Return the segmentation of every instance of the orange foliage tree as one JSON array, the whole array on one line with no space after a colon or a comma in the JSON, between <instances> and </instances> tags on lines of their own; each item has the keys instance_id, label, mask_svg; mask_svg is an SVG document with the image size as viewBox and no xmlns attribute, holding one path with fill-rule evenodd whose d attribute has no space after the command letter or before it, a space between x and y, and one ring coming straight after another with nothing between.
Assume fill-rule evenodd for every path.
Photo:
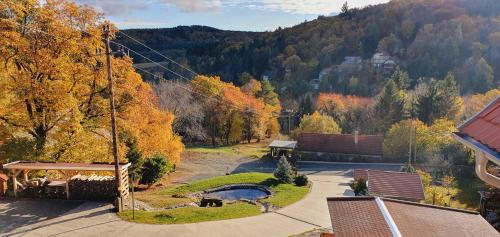
<instances>
[{"instance_id":1,"label":"orange foliage tree","mask_svg":"<svg viewBox=\"0 0 500 237\"><path fill-rule=\"evenodd\" d=\"M222 143L229 144L237 142L243 139L249 142L254 138L260 139L265 136L269 136L279 131L279 124L277 124L277 116L276 111L280 110L279 104L275 105L266 104L262 98L258 98L258 94L261 90L261 83L253 79L242 88L238 88L231 83L222 82L219 77L214 77L198 76L193 80L192 85L195 92L195 96L203 103L205 111L205 127L210 137L213 146L217 145L217 137Z\"/></svg>"},{"instance_id":2,"label":"orange foliage tree","mask_svg":"<svg viewBox=\"0 0 500 237\"><path fill-rule=\"evenodd\" d=\"M0 5L0 59L0 123L11 135L2 146L8 146L10 141L17 141L21 138L28 142L25 147L32 145L34 156L39 159L66 161L111 161L109 105L104 55L96 54L96 51L103 51L104 46L101 33L102 20L101 15L88 6L79 6L75 3L63 0L45 2L5 0ZM116 89L116 104L119 132L129 132L137 138L140 148L144 154L162 153L174 162L178 162L183 146L179 138L172 131L171 126L173 115L159 110L156 99L149 85L141 80L140 76L133 70L131 58L119 58L111 59ZM120 141L120 154L122 158L125 152L123 141ZM15 159L24 159L22 155Z\"/></svg>"},{"instance_id":3,"label":"orange foliage tree","mask_svg":"<svg viewBox=\"0 0 500 237\"><path fill-rule=\"evenodd\" d=\"M360 127L362 122L368 114L370 109L373 105L374 102L372 98L363 97L351 95L345 95L333 93L320 93L317 100L316 105L316 109L322 113L330 116L334 118L337 123L341 126L344 132L352 132Z\"/></svg>"}]
</instances>

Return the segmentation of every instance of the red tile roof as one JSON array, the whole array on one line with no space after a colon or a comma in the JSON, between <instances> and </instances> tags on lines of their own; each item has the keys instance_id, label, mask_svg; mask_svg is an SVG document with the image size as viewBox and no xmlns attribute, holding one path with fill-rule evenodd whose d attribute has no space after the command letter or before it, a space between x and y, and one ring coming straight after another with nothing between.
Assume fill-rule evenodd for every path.
<instances>
[{"instance_id":1,"label":"red tile roof","mask_svg":"<svg viewBox=\"0 0 500 237\"><path fill-rule=\"evenodd\" d=\"M298 143L298 151L321 152L343 154L349 154L370 155L383 156L383 136L373 135L358 135L358 144L355 143L355 135L351 134L327 134L307 133L299 134Z\"/></svg>"},{"instance_id":2,"label":"red tile roof","mask_svg":"<svg viewBox=\"0 0 500 237\"><path fill-rule=\"evenodd\" d=\"M392 200L384 200L384 203L398 228L402 236L416 237L425 236L480 236L484 237L489 236L499 236L498 232L484 219L476 213L466 212L459 210L441 208L437 208L429 205L413 204L400 202Z\"/></svg>"},{"instance_id":3,"label":"red tile roof","mask_svg":"<svg viewBox=\"0 0 500 237\"><path fill-rule=\"evenodd\" d=\"M461 133L472 138L477 141L495 151L500 153L500 96L494 100L480 112L474 116L465 123L458 128Z\"/></svg>"},{"instance_id":4,"label":"red tile roof","mask_svg":"<svg viewBox=\"0 0 500 237\"><path fill-rule=\"evenodd\" d=\"M480 236L485 237L494 236L498 236L497 231L485 220L481 217L478 213L455 209L384 198L380 198L377 204L376 197L338 197L327 199L332 225L334 236L338 237L393 236L391 232L399 232L403 236L417 237L424 236L428 237L437 236Z\"/></svg>"},{"instance_id":5,"label":"red tile roof","mask_svg":"<svg viewBox=\"0 0 500 237\"><path fill-rule=\"evenodd\" d=\"M369 195L375 195L389 197L401 198L407 200L424 200L425 198L424 192L421 180L420 175L416 173L396 172L390 171L370 170L366 170L367 179L368 183L368 189Z\"/></svg>"},{"instance_id":6,"label":"red tile roof","mask_svg":"<svg viewBox=\"0 0 500 237\"><path fill-rule=\"evenodd\" d=\"M373 200L373 197L354 197L352 198L347 197L343 198L328 198L328 206L333 229L333 233L335 237L366 237L379 237L392 236L390 230L376 204Z\"/></svg>"}]
</instances>

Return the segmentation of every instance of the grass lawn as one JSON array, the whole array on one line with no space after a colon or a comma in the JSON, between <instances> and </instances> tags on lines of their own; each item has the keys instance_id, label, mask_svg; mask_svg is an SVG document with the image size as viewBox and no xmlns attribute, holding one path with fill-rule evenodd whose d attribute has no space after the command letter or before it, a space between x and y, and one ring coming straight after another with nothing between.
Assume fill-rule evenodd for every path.
<instances>
[{"instance_id":1,"label":"grass lawn","mask_svg":"<svg viewBox=\"0 0 500 237\"><path fill-rule=\"evenodd\" d=\"M261 214L259 206L242 202L239 202L231 204L227 204L222 207L214 208L208 208L190 207L161 211L135 211L135 221L132 217L132 211L126 211L118 213L120 217L126 220L142 223L159 224L173 224L190 223L238 218L252 216Z\"/></svg>"},{"instance_id":2,"label":"grass lawn","mask_svg":"<svg viewBox=\"0 0 500 237\"><path fill-rule=\"evenodd\" d=\"M197 192L225 185L243 183L264 185L269 187L275 192L274 196L262 201L268 202L276 206L281 207L288 205L299 200L308 193L308 187L300 187L290 184L281 184L274 178L272 174L262 173L242 173L240 174L226 175L198 181L188 184L175 187L158 190L151 192L143 192L135 194L137 199L156 207L162 207L171 206L179 204L192 202L187 196L187 195L194 192Z\"/></svg>"},{"instance_id":3,"label":"grass lawn","mask_svg":"<svg viewBox=\"0 0 500 237\"><path fill-rule=\"evenodd\" d=\"M213 147L207 146L187 146L185 152L190 153L195 153L204 157L224 156L229 157L245 157L260 158L269 152L268 146L267 148L268 143L263 141L259 143L241 144L226 146Z\"/></svg>"},{"instance_id":4,"label":"grass lawn","mask_svg":"<svg viewBox=\"0 0 500 237\"><path fill-rule=\"evenodd\" d=\"M202 191L208 189L230 184L248 183L249 184L258 184L268 186L275 194L271 197L260 201L266 202L278 207L283 207L291 204L303 198L309 192L309 186L299 187L292 184L281 184L271 174L261 173L242 173L240 174L226 175L198 181L188 184L170 188L148 192L137 193L136 198L155 207L164 207L193 202L187 194ZM260 207L255 205L241 202L231 204L227 204L220 208L206 208L190 207L161 211L136 211L136 219L133 221L148 223L185 223L236 218L256 215L260 213ZM132 221L132 215L130 210L119 214L122 218Z\"/></svg>"}]
</instances>

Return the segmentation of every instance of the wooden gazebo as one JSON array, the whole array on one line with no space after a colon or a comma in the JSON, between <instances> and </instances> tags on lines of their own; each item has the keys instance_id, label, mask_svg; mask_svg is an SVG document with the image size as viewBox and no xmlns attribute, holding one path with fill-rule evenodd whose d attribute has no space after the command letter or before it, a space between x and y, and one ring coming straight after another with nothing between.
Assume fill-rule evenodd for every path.
<instances>
[{"instance_id":1,"label":"wooden gazebo","mask_svg":"<svg viewBox=\"0 0 500 237\"><path fill-rule=\"evenodd\" d=\"M3 169L11 170L14 196L17 197L18 186L23 185L17 181L17 177L22 171L24 181L28 182L28 173L33 170L55 170L60 172L66 180L63 183L66 195L66 198L70 199L69 184L69 179L83 171L107 171L114 172L115 168L114 164L81 163L59 163L27 162L17 161L3 165ZM119 164L119 191L122 197L127 197L129 193L128 188L128 168L130 164Z\"/></svg>"}]
</instances>

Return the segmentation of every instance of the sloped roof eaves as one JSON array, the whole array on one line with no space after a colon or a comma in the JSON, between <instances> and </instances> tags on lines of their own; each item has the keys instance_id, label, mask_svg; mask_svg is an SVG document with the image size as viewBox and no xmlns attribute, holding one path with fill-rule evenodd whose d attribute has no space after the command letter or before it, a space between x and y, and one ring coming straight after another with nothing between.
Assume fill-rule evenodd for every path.
<instances>
[{"instance_id":1,"label":"sloped roof eaves","mask_svg":"<svg viewBox=\"0 0 500 237\"><path fill-rule=\"evenodd\" d=\"M495 152L500 152L500 95L497 98L488 104L488 105L475 115L473 116L464 123L458 127L459 134L462 138L467 136L479 142ZM498 157L498 153L496 156Z\"/></svg>"}]
</instances>

